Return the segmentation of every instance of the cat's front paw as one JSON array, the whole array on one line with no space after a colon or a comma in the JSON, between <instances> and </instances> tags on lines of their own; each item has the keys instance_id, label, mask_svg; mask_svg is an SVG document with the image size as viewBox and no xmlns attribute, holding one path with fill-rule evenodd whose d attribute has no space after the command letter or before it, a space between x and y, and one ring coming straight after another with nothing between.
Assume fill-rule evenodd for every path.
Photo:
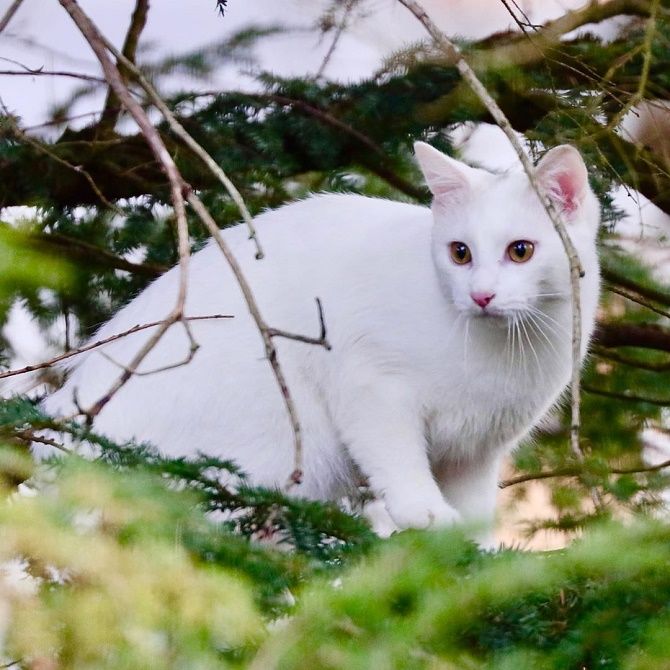
<instances>
[{"instance_id":1,"label":"cat's front paw","mask_svg":"<svg viewBox=\"0 0 670 670\"><path fill-rule=\"evenodd\" d=\"M386 507L392 519L400 529L415 528L419 529L432 528L441 528L451 526L462 522L460 513L443 500L427 501L428 500L407 498L399 501L386 499Z\"/></svg>"}]
</instances>

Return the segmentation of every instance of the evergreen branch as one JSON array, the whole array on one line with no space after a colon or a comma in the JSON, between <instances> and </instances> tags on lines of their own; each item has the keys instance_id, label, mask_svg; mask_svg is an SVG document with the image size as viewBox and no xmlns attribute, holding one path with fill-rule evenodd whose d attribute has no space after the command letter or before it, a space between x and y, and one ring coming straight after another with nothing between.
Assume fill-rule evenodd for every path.
<instances>
[{"instance_id":1,"label":"evergreen branch","mask_svg":"<svg viewBox=\"0 0 670 670\"><path fill-rule=\"evenodd\" d=\"M59 156L50 149L44 144L34 139L21 130L15 120L11 115L0 98L0 105L5 115L5 120L9 125L10 131L16 139L32 147L47 156L54 161L81 175L87 182L102 204L124 217L124 212L115 204L108 200L89 173L80 165L75 165Z\"/></svg>"},{"instance_id":2,"label":"evergreen branch","mask_svg":"<svg viewBox=\"0 0 670 670\"><path fill-rule=\"evenodd\" d=\"M665 306L670 307L670 290L666 289L659 289L647 286L633 280L616 270L605 265L601 269L601 275L604 280L610 284L626 289L642 297Z\"/></svg>"},{"instance_id":3,"label":"evergreen branch","mask_svg":"<svg viewBox=\"0 0 670 670\"><path fill-rule=\"evenodd\" d=\"M289 106L294 109L317 119L323 123L343 132L351 137L381 159L382 163L375 163L369 160L362 160L363 165L386 181L391 185L407 195L420 201L425 201L428 195L427 189L417 187L383 165L383 161L386 161L388 157L382 148L367 136L328 112L304 101L276 94L249 94L249 97L262 101L267 100Z\"/></svg>"},{"instance_id":4,"label":"evergreen branch","mask_svg":"<svg viewBox=\"0 0 670 670\"><path fill-rule=\"evenodd\" d=\"M17 369L8 370L0 373L0 379L11 377L49 368L63 361L87 352L136 333L150 328L154 328L162 325L165 321L161 320L134 326L127 330L110 336L83 346L75 348L41 363L30 365ZM183 317L185 322L208 320L230 319L235 318L231 315L215 314L205 316Z\"/></svg>"},{"instance_id":5,"label":"evergreen branch","mask_svg":"<svg viewBox=\"0 0 670 670\"><path fill-rule=\"evenodd\" d=\"M572 477L580 477L589 472L582 467L566 467L550 471L546 471L521 475L503 480L499 482L498 487L502 489L512 486L533 481L555 478ZM664 469L670 467L670 459L656 465L646 466L642 466L634 468L612 468L608 469L607 474L620 475L639 474L659 471Z\"/></svg>"},{"instance_id":6,"label":"evergreen branch","mask_svg":"<svg viewBox=\"0 0 670 670\"><path fill-rule=\"evenodd\" d=\"M55 233L34 233L29 236L28 241L38 247L56 248L59 252L63 253L71 258L89 263L93 262L107 268L112 268L126 271L130 273L155 279L170 268L154 263L136 263L129 261L95 245L82 240Z\"/></svg>"},{"instance_id":7,"label":"evergreen branch","mask_svg":"<svg viewBox=\"0 0 670 670\"><path fill-rule=\"evenodd\" d=\"M670 360L659 362L655 362L645 361L630 357L625 356L601 346L596 345L591 348L592 353L602 358L616 362L621 364L640 369L655 372L666 372L670 371Z\"/></svg>"},{"instance_id":8,"label":"evergreen branch","mask_svg":"<svg viewBox=\"0 0 670 670\"><path fill-rule=\"evenodd\" d=\"M639 325L634 324L598 322L593 338L594 343L606 348L631 347L650 349L661 351L670 352L670 329L653 324Z\"/></svg>"},{"instance_id":9,"label":"evergreen branch","mask_svg":"<svg viewBox=\"0 0 670 670\"><path fill-rule=\"evenodd\" d=\"M2 33L13 17L21 5L23 0L14 0L3 16L0 20L0 33Z\"/></svg>"},{"instance_id":10,"label":"evergreen branch","mask_svg":"<svg viewBox=\"0 0 670 670\"><path fill-rule=\"evenodd\" d=\"M571 386L571 447L575 455L581 461L585 460L580 444L580 371L582 336L580 292L580 279L584 274L577 252L567 232L563 222L548 198L542 193L531 161L517 137L509 121L499 106L483 85L456 45L444 34L430 18L423 7L415 0L398 0L420 21L435 43L455 64L459 72L476 96L485 107L508 138L521 162L530 184L542 203L562 243L569 262L572 294L572 363ZM592 489L592 496L597 508L601 505L598 492Z\"/></svg>"},{"instance_id":11,"label":"evergreen branch","mask_svg":"<svg viewBox=\"0 0 670 670\"><path fill-rule=\"evenodd\" d=\"M150 121L143 108L133 97L128 89L118 68L114 65L107 52L104 38L75 0L59 0L79 29L99 60L108 83L121 103L135 120L157 161L161 166L170 184L172 202L175 214L178 240L179 266L179 278L178 293L174 307L136 354L122 374L111 387L108 392L87 409L81 408L89 425L112 398L128 381L144 359L158 343L166 332L176 323L184 320L183 312L187 293L190 250L188 230L184 201L184 192L189 190L159 134Z\"/></svg>"},{"instance_id":12,"label":"evergreen branch","mask_svg":"<svg viewBox=\"0 0 670 670\"><path fill-rule=\"evenodd\" d=\"M633 394L627 391L621 392L616 392L591 386L585 384L583 387L584 391L592 394L623 401L630 402L639 402L662 407L666 407L670 406L670 398L663 399L661 398L654 398Z\"/></svg>"}]
</instances>

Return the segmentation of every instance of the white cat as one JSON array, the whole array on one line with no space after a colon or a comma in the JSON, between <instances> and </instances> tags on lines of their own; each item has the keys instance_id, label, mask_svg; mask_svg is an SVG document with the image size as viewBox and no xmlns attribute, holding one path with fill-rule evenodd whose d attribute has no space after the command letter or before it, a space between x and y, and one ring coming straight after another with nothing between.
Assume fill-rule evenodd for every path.
<instances>
[{"instance_id":1,"label":"white cat","mask_svg":"<svg viewBox=\"0 0 670 670\"><path fill-rule=\"evenodd\" d=\"M244 226L223 232L243 266L266 320L274 327L305 335L319 332L314 297L322 299L332 350L282 339L275 340L301 422L304 442L304 482L295 492L311 498L336 499L350 491L360 473L366 476L398 527L423 527L465 520L491 521L494 512L499 461L556 401L570 379L571 305L568 263L561 244L539 200L522 173L498 175L466 166L419 142L415 153L434 198L433 209L355 195L320 195L260 215L255 222L267 256L258 262ZM200 349L191 364L164 372L132 378L96 418L95 429L116 439L135 438L152 442L168 455L186 455L201 451L235 460L257 485L283 486L293 467L293 435L286 411L258 334L231 273L217 248L212 243L192 257L187 315L234 314L231 320L191 322ZM595 241L600 209L587 181L587 172L577 150L563 145L548 152L537 167L538 180L562 212L586 273L581 283L584 353L592 330L600 287ZM97 350L81 358L63 388L46 400L46 409L55 414L72 412L74 391L83 407L100 399L121 370ZM175 268L158 279L100 330L98 339L165 316L176 296L178 273ZM174 326L140 368L144 371L180 361L189 349L182 328ZM103 352L116 361L127 364L148 336L145 331L107 345Z\"/></svg>"}]
</instances>

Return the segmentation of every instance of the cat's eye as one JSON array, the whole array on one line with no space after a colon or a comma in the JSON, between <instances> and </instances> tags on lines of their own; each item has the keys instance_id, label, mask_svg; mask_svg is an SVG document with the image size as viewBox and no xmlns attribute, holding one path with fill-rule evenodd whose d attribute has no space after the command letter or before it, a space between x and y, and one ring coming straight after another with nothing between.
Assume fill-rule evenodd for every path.
<instances>
[{"instance_id":1,"label":"cat's eye","mask_svg":"<svg viewBox=\"0 0 670 670\"><path fill-rule=\"evenodd\" d=\"M529 260L533 256L534 250L534 245L532 242L525 240L518 240L513 242L508 246L507 253L511 260L517 263L523 263Z\"/></svg>"},{"instance_id":2,"label":"cat's eye","mask_svg":"<svg viewBox=\"0 0 670 670\"><path fill-rule=\"evenodd\" d=\"M472 259L472 256L468 246L461 242L455 241L450 244L450 252L452 260L459 265L464 265L470 263Z\"/></svg>"}]
</instances>

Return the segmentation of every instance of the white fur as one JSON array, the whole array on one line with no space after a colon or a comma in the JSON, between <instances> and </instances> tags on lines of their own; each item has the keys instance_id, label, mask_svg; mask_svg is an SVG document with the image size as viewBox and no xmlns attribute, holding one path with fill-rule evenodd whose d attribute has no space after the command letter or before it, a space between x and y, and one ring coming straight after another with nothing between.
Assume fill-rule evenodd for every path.
<instances>
[{"instance_id":1,"label":"white fur","mask_svg":"<svg viewBox=\"0 0 670 670\"><path fill-rule=\"evenodd\" d=\"M416 151L429 185L439 184L432 212L424 207L352 195L320 195L260 215L255 222L267 256L258 262L243 226L222 233L240 261L268 324L288 331L316 335L319 327L314 297L322 298L332 351L283 339L275 340L301 422L304 444L304 481L297 493L314 498L336 499L351 490L358 473L365 474L399 527L422 527L464 519L490 521L494 512L499 461L538 421L556 401L570 379L570 294L567 258L541 205L522 174L497 175L467 167L419 143ZM191 322L200 348L191 364L165 372L132 378L96 419L95 429L116 439L135 438L152 442L168 455L186 455L201 451L236 460L256 484L282 486L293 468L293 437L287 415L258 334L231 273L217 248L211 243L191 259L187 315L234 314L232 320ZM599 217L597 201L585 183L580 203L568 226L587 274L582 281L583 350L593 329L599 286L595 239ZM98 351L81 358L64 387L45 401L47 410L59 414L73 411L73 392L85 407L103 395L121 371ZM98 339L164 316L174 302L179 274L175 268L157 280L100 330ZM180 361L189 347L181 327L173 327L140 368L144 371ZM145 331L106 346L105 354L126 364L149 335ZM508 244L521 238L535 242L535 256L525 264L512 263L505 255ZM462 241L472 250L473 263L457 266L448 256L451 241ZM469 296L476 289L497 294L485 313ZM455 199L443 185L452 183L461 191ZM563 161L566 150L546 159ZM556 193L555 185L546 183L547 194ZM567 150L570 166L577 152Z\"/></svg>"}]
</instances>

